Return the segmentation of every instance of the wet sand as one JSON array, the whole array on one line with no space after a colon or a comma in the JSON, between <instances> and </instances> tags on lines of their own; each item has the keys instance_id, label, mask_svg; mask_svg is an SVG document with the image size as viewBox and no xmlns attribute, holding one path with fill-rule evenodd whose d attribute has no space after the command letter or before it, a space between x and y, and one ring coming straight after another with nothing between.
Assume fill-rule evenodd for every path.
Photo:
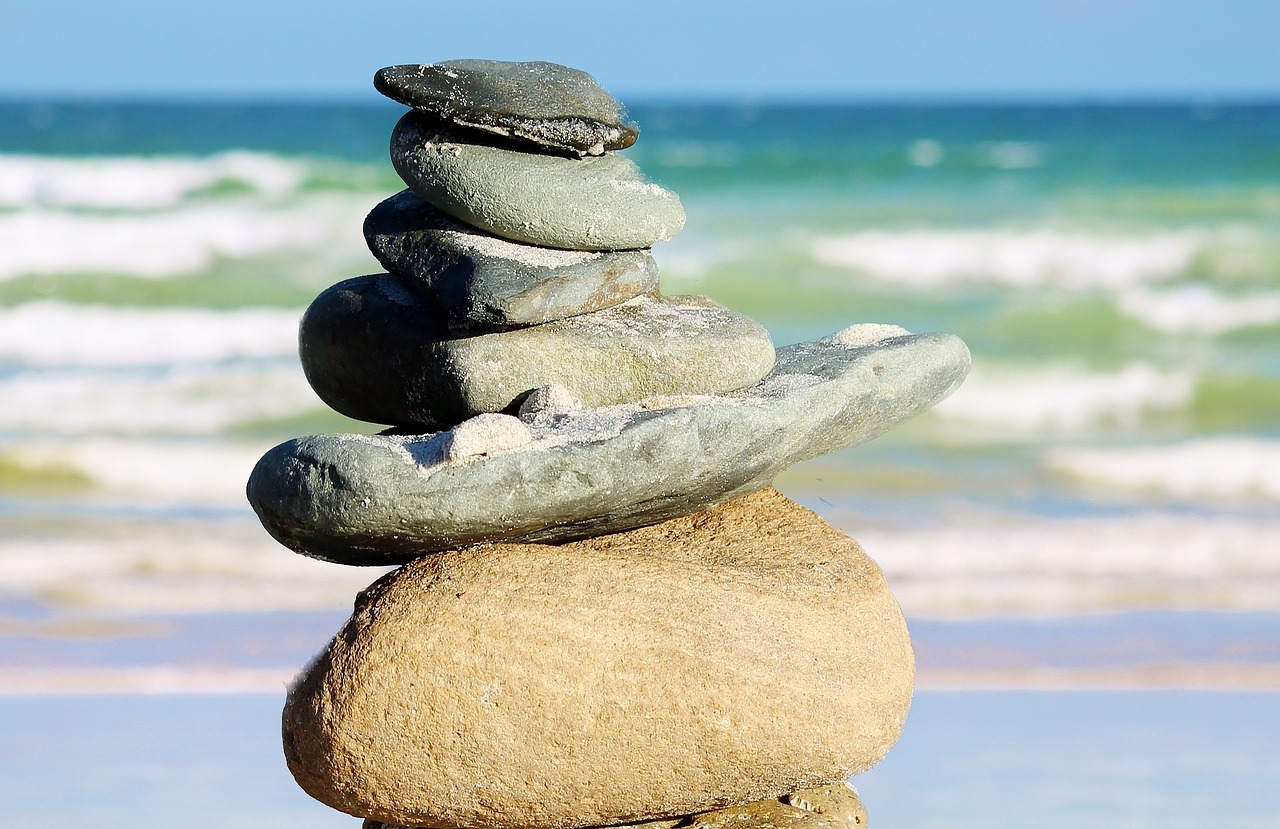
<instances>
[{"instance_id":1,"label":"wet sand","mask_svg":"<svg viewBox=\"0 0 1280 829\"><path fill-rule=\"evenodd\" d=\"M1280 753L1280 694L1264 693L1161 691L1124 692L920 691L900 742L878 766L854 779L876 826L921 829L979 829L1034 826L1038 829L1159 825L1162 829L1236 829L1271 826L1280 810ZM0 697L0 743L7 748L0 766L0 798L11 825L103 829L166 829L178 823L191 829L355 829L360 822L312 801L294 783L284 765L278 728L283 694L114 694Z\"/></svg>"},{"instance_id":2,"label":"wet sand","mask_svg":"<svg viewBox=\"0 0 1280 829\"><path fill-rule=\"evenodd\" d=\"M917 660L917 688L924 690L1191 690L1280 692L1280 614L1165 611L1048 617L908 618ZM0 630L0 694L278 694L344 623L347 610L145 616L64 611L28 603L9 607L7 623Z\"/></svg>"}]
</instances>

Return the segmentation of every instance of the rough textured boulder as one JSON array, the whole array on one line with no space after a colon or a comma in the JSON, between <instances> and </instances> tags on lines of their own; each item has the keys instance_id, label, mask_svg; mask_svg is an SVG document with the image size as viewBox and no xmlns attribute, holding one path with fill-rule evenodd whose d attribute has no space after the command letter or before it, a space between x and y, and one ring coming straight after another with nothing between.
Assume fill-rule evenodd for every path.
<instances>
[{"instance_id":1,"label":"rough textured boulder","mask_svg":"<svg viewBox=\"0 0 1280 829\"><path fill-rule=\"evenodd\" d=\"M959 385L969 369L969 353L961 340L946 334L910 335L895 327L857 325L825 340L780 348L774 371L757 385L729 395L656 398L631 405L586 409L529 421L530 440L519 448L448 457L449 433L414 436L324 435L294 439L272 449L260 460L249 479L248 498L268 531L288 548L311 556L348 564L396 564L430 551L495 539L558 542L636 527L707 508L764 487L789 465L873 438L929 408Z\"/></svg>"},{"instance_id":2,"label":"rough textured boulder","mask_svg":"<svg viewBox=\"0 0 1280 829\"><path fill-rule=\"evenodd\" d=\"M700 829L867 829L867 811L853 786L845 782L797 792L778 798L682 817L660 819L616 825L616 829L671 829L693 827ZM385 822L366 819L362 829L406 829Z\"/></svg>"},{"instance_id":3,"label":"rough textured boulder","mask_svg":"<svg viewBox=\"0 0 1280 829\"><path fill-rule=\"evenodd\" d=\"M771 489L714 509L642 529L556 546L516 544L483 545L421 558L379 580L360 596L352 619L291 688L282 721L287 765L305 791L334 808L385 823L446 829L565 829L680 816L771 798L838 781L875 763L897 740L912 697L913 659L904 619L878 568L850 538Z\"/></svg>"},{"instance_id":4,"label":"rough textured boulder","mask_svg":"<svg viewBox=\"0 0 1280 829\"><path fill-rule=\"evenodd\" d=\"M759 801L737 807L709 812L693 816L681 824L690 829L867 829L867 812L857 792L845 781L818 788L796 792L771 800Z\"/></svg>"}]
</instances>

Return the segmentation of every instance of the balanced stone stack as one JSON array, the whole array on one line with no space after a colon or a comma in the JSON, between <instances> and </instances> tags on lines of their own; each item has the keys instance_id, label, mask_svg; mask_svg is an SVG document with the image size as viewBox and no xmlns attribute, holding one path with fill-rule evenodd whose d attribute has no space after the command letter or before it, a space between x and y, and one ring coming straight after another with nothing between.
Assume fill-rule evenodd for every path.
<instances>
[{"instance_id":1,"label":"balanced stone stack","mask_svg":"<svg viewBox=\"0 0 1280 829\"><path fill-rule=\"evenodd\" d=\"M914 661L902 615L878 568L850 538L770 488L774 475L791 464L870 439L933 405L963 381L970 359L963 343L948 334L912 335L893 325L855 325L822 340L775 350L764 328L702 296L662 296L649 246L679 232L685 218L679 200L618 153L638 136L617 102L588 75L552 63L454 62L382 69L374 80L379 91L411 107L393 131L390 157L409 188L372 209L365 239L388 273L350 279L323 291L304 315L300 336L303 366L318 395L342 414L392 427L378 435L338 434L293 439L267 452L249 479L248 497L270 534L298 553L350 565L401 565L360 594L351 620L292 686L284 712L284 753L298 784L320 801L377 825L455 829L565 829L649 822L659 827L850 826L866 820L846 777L874 764L897 740L911 699Z\"/></svg>"}]
</instances>

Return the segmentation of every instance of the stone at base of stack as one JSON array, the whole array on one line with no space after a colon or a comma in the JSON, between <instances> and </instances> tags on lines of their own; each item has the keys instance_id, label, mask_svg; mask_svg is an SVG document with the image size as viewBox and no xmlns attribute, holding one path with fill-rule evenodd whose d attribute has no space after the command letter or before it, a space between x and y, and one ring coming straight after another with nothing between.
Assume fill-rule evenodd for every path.
<instances>
[{"instance_id":1,"label":"stone at base of stack","mask_svg":"<svg viewBox=\"0 0 1280 829\"><path fill-rule=\"evenodd\" d=\"M562 545L486 544L419 559L379 580L360 597L352 619L291 690L284 717L285 755L297 781L311 796L350 814L395 824L453 829L567 829L682 816L773 797L842 779L875 763L896 742L911 700L913 661L906 625L879 569L850 538L771 489L704 512L639 529Z\"/></svg>"},{"instance_id":2,"label":"stone at base of stack","mask_svg":"<svg viewBox=\"0 0 1280 829\"><path fill-rule=\"evenodd\" d=\"M688 816L617 825L611 829L865 829L868 821L867 812L855 788L845 782L792 793L776 798ZM411 829L366 818L361 829Z\"/></svg>"}]
</instances>

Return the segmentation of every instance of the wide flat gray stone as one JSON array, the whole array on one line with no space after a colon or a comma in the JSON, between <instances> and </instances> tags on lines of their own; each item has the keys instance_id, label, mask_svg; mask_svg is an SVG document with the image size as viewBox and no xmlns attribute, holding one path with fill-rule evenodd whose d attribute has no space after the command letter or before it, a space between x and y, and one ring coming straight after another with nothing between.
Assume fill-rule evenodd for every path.
<instances>
[{"instance_id":1,"label":"wide flat gray stone","mask_svg":"<svg viewBox=\"0 0 1280 829\"><path fill-rule=\"evenodd\" d=\"M392 134L390 156L397 173L420 197L453 217L507 239L540 246L578 250L616 250L646 248L679 232L686 220L683 208L677 195L645 179L637 165L617 153L579 158L523 152L512 148L481 143L474 135L442 124L412 110L398 122Z\"/></svg>"},{"instance_id":2,"label":"wide flat gray stone","mask_svg":"<svg viewBox=\"0 0 1280 829\"><path fill-rule=\"evenodd\" d=\"M823 340L781 348L773 371L757 385L730 395L658 399L631 405L588 409L529 424L530 440L518 448L447 459L448 434L409 436L325 435L294 439L269 450L248 480L248 498L268 531L286 546L307 555L347 564L395 564L434 551L494 540L560 542L620 531L699 511L767 486L776 474L794 463L867 441L931 407L960 385L970 366L969 352L960 338L945 334L910 335L891 326L855 326Z\"/></svg>"},{"instance_id":3,"label":"wide flat gray stone","mask_svg":"<svg viewBox=\"0 0 1280 829\"><path fill-rule=\"evenodd\" d=\"M385 269L440 306L449 317L451 326L459 329L505 327L539 324L608 307L658 288L659 270L648 250L610 251L575 251L540 247L509 241L453 219L407 189L378 204L364 221L364 235L369 247Z\"/></svg>"},{"instance_id":4,"label":"wide flat gray stone","mask_svg":"<svg viewBox=\"0 0 1280 829\"><path fill-rule=\"evenodd\" d=\"M307 378L319 396L333 409L356 419L408 427L444 428L483 412L497 412L519 406L525 394L555 383L587 407L625 403L656 395L726 392L753 384L771 369L775 352L768 334L759 324L701 296L639 297L609 308L541 325L466 336L454 335L445 316L394 277L386 274L349 279L322 292L304 314L300 330L300 355Z\"/></svg>"},{"instance_id":5,"label":"wide flat gray stone","mask_svg":"<svg viewBox=\"0 0 1280 829\"><path fill-rule=\"evenodd\" d=\"M550 150L595 155L633 145L639 129L626 119L622 105L591 76L583 71L548 62L512 62L485 60L453 60L429 65L400 65L383 68L374 75L374 86L380 93L445 121L499 135L523 139Z\"/></svg>"}]
</instances>

